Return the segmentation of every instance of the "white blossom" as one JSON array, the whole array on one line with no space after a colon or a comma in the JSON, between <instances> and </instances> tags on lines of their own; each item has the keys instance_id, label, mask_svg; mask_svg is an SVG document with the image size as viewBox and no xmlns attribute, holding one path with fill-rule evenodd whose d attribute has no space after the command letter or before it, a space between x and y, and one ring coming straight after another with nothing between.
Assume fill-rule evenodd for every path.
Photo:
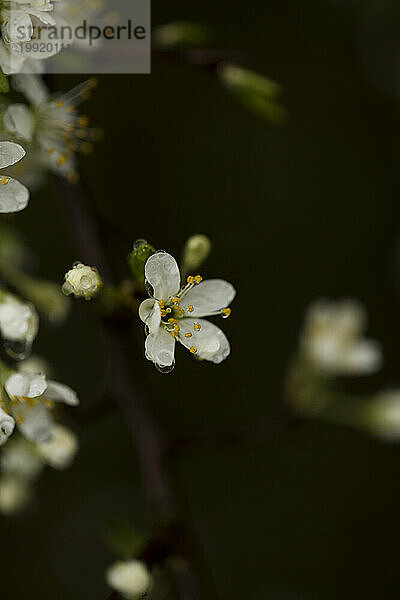
<instances>
[{"instance_id":1,"label":"white blossom","mask_svg":"<svg viewBox=\"0 0 400 600\"><path fill-rule=\"evenodd\" d=\"M15 421L12 416L11 416L0 406L0 446L4 445L13 432L15 427Z\"/></svg>"},{"instance_id":2,"label":"white blossom","mask_svg":"<svg viewBox=\"0 0 400 600\"><path fill-rule=\"evenodd\" d=\"M231 284L221 279L202 280L200 276L188 276L186 285L181 287L181 278L179 269L175 260L169 253L157 252L148 259L145 266L145 278L152 297L143 301L139 308L139 316L146 326L147 336L145 344L146 358L151 361L161 370L166 372L172 369L174 364L175 342L178 341L197 357L217 364L223 361L230 353L230 344L221 329L203 317L216 315L229 316L230 310L229 306L237 293Z\"/></svg>"},{"instance_id":3,"label":"white blossom","mask_svg":"<svg viewBox=\"0 0 400 600\"><path fill-rule=\"evenodd\" d=\"M27 346L30 347L37 334L39 321L37 313L34 307L31 303L27 303L20 300L11 294L7 293L0 293L0 334L6 340L22 342Z\"/></svg>"},{"instance_id":4,"label":"white blossom","mask_svg":"<svg viewBox=\"0 0 400 600\"><path fill-rule=\"evenodd\" d=\"M61 425L56 424L52 427L50 440L37 444L37 451L40 457L48 464L55 469L62 470L68 468L72 463L78 450L78 441L76 436L72 431Z\"/></svg>"},{"instance_id":5,"label":"white blossom","mask_svg":"<svg viewBox=\"0 0 400 600\"><path fill-rule=\"evenodd\" d=\"M79 401L75 392L69 387L51 380L47 380L43 374L19 373L14 372L6 379L5 388L10 400L11 413L22 435L32 442L41 443L51 440L53 428L53 422L51 411L55 403L60 402L72 406L78 405Z\"/></svg>"},{"instance_id":6,"label":"white blossom","mask_svg":"<svg viewBox=\"0 0 400 600\"><path fill-rule=\"evenodd\" d=\"M335 375L360 375L372 373L379 369L382 363L382 357L381 348L378 342L363 337L367 319L365 311L361 304L354 300L329 301L324 299L314 302L310 307L306 315L305 325L301 342L301 349L305 357L318 369L328 374Z\"/></svg>"},{"instance_id":7,"label":"white blossom","mask_svg":"<svg viewBox=\"0 0 400 600\"><path fill-rule=\"evenodd\" d=\"M109 568L106 575L108 585L119 592L128 600L134 600L145 594L149 587L151 582L151 578L148 569L141 561L135 560L117 562Z\"/></svg>"},{"instance_id":8,"label":"white blossom","mask_svg":"<svg viewBox=\"0 0 400 600\"><path fill-rule=\"evenodd\" d=\"M35 449L34 445L26 440L22 436L16 435L6 444L2 450L0 461L2 472L3 474L10 475L29 481L33 481L43 468L43 463Z\"/></svg>"},{"instance_id":9,"label":"white blossom","mask_svg":"<svg viewBox=\"0 0 400 600\"><path fill-rule=\"evenodd\" d=\"M65 281L62 287L63 292L68 295L72 294L76 297L82 297L89 300L95 296L100 290L102 286L102 280L96 268L85 265L81 263L78 263L69 271L65 274Z\"/></svg>"},{"instance_id":10,"label":"white blossom","mask_svg":"<svg viewBox=\"0 0 400 600\"><path fill-rule=\"evenodd\" d=\"M0 213L7 213L18 212L22 210L27 206L29 198L29 192L27 188L15 179L1 173L0 178ZM25 150L19 144L8 141L0 141L0 170L16 164L25 156Z\"/></svg>"},{"instance_id":11,"label":"white blossom","mask_svg":"<svg viewBox=\"0 0 400 600\"><path fill-rule=\"evenodd\" d=\"M92 89L96 86L96 79L91 79L79 85L66 94L51 96L41 78L35 74L18 74L13 76L13 86L29 100L30 106L23 104L12 104L6 110L3 117L3 124L8 134L13 136L20 141L27 141L32 144L35 157L32 167L50 169L74 182L79 178L76 163L76 153L89 153L92 149L92 142L99 133L88 127L88 117L77 113L77 105L89 97Z\"/></svg>"}]
</instances>

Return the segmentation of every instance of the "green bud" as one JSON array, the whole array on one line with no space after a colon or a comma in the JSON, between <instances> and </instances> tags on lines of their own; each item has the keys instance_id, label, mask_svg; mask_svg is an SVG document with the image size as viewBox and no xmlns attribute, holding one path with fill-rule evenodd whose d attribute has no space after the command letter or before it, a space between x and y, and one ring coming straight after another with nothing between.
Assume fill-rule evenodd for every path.
<instances>
[{"instance_id":1,"label":"green bud","mask_svg":"<svg viewBox=\"0 0 400 600\"><path fill-rule=\"evenodd\" d=\"M148 258L156 252L155 248L149 244L148 244L147 240L139 239L134 244L132 252L128 255L128 262L131 272L133 276L141 287L144 288L145 277L144 272L144 268Z\"/></svg>"},{"instance_id":2,"label":"green bud","mask_svg":"<svg viewBox=\"0 0 400 600\"><path fill-rule=\"evenodd\" d=\"M196 23L186 22L176 22L166 24L155 29L155 30L152 34L153 39L158 46L165 49L186 46L196 46L203 45L209 41L210 36L208 30L205 26Z\"/></svg>"},{"instance_id":3,"label":"green bud","mask_svg":"<svg viewBox=\"0 0 400 600\"><path fill-rule=\"evenodd\" d=\"M222 82L233 95L246 107L253 112L277 124L283 122L287 116L286 110L280 105L278 99L281 93L281 89L279 85L261 74L231 63L224 63L219 68L219 77Z\"/></svg>"},{"instance_id":4,"label":"green bud","mask_svg":"<svg viewBox=\"0 0 400 600\"><path fill-rule=\"evenodd\" d=\"M192 236L187 240L183 250L182 261L182 268L183 276L189 273L197 271L209 255L212 247L211 242L206 235L198 234L193 236Z\"/></svg>"}]
</instances>

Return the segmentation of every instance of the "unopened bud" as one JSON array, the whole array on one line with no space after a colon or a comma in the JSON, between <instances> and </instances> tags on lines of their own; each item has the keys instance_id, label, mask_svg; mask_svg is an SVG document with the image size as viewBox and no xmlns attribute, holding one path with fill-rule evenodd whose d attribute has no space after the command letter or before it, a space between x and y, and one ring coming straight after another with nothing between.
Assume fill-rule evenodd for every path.
<instances>
[{"instance_id":1,"label":"unopened bud","mask_svg":"<svg viewBox=\"0 0 400 600\"><path fill-rule=\"evenodd\" d=\"M185 46L197 46L205 44L209 40L210 36L206 27L197 23L185 22L176 22L166 24L155 29L152 34L153 39L158 47L167 49Z\"/></svg>"},{"instance_id":2,"label":"unopened bud","mask_svg":"<svg viewBox=\"0 0 400 600\"><path fill-rule=\"evenodd\" d=\"M77 263L73 267L65 276L65 281L62 287L63 293L67 295L73 294L76 297L86 298L86 300L90 300L100 292L103 282L99 274L98 270L94 267L87 266L81 263Z\"/></svg>"},{"instance_id":3,"label":"unopened bud","mask_svg":"<svg viewBox=\"0 0 400 600\"><path fill-rule=\"evenodd\" d=\"M51 438L47 441L36 445L39 457L52 467L56 469L61 470L68 468L72 463L78 450L78 440L74 433L68 429L60 425L53 425Z\"/></svg>"},{"instance_id":4,"label":"unopened bud","mask_svg":"<svg viewBox=\"0 0 400 600\"><path fill-rule=\"evenodd\" d=\"M209 255L212 247L211 242L205 235L200 234L189 237L184 247L182 261L182 270L184 274L191 272L197 271Z\"/></svg>"},{"instance_id":5,"label":"unopened bud","mask_svg":"<svg viewBox=\"0 0 400 600\"><path fill-rule=\"evenodd\" d=\"M108 569L106 576L108 585L119 592L128 600L134 600L141 597L148 589L151 582L151 578L148 570L142 561L135 560L130 560L132 561L118 562Z\"/></svg>"},{"instance_id":6,"label":"unopened bud","mask_svg":"<svg viewBox=\"0 0 400 600\"><path fill-rule=\"evenodd\" d=\"M140 286L144 287L145 276L144 273L144 268L148 258L156 252L155 248L148 243L147 240L139 239L134 244L132 252L128 255L128 263L132 274L139 284Z\"/></svg>"}]
</instances>

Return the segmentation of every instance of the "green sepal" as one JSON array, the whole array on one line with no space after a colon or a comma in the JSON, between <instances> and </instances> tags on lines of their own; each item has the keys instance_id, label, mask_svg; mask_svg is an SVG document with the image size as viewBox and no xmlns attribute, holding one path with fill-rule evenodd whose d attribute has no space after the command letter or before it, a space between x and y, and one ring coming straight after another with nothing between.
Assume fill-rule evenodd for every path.
<instances>
[{"instance_id":1,"label":"green sepal","mask_svg":"<svg viewBox=\"0 0 400 600\"><path fill-rule=\"evenodd\" d=\"M148 243L147 240L141 240L136 241L133 248L132 252L128 255L128 263L132 274L135 279L140 287L144 288L145 281L144 268L148 258L156 252L155 248Z\"/></svg>"}]
</instances>

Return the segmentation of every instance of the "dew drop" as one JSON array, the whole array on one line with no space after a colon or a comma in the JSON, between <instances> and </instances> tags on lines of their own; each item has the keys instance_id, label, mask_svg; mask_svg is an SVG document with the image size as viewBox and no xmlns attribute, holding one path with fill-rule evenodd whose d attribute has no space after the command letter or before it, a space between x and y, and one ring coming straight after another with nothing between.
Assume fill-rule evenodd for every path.
<instances>
[{"instance_id":1,"label":"dew drop","mask_svg":"<svg viewBox=\"0 0 400 600\"><path fill-rule=\"evenodd\" d=\"M172 364L168 366L163 366L155 365L157 370L161 373L166 374L172 372L175 366L175 360L173 360Z\"/></svg>"},{"instance_id":2,"label":"dew drop","mask_svg":"<svg viewBox=\"0 0 400 600\"><path fill-rule=\"evenodd\" d=\"M6 353L12 358L16 360L22 360L28 357L30 353L31 349L31 344L23 341L4 340L4 348Z\"/></svg>"},{"instance_id":3,"label":"dew drop","mask_svg":"<svg viewBox=\"0 0 400 600\"><path fill-rule=\"evenodd\" d=\"M146 239L139 238L141 239L136 240L133 245L133 251L137 250L138 248L144 244L146 244L148 243Z\"/></svg>"}]
</instances>

